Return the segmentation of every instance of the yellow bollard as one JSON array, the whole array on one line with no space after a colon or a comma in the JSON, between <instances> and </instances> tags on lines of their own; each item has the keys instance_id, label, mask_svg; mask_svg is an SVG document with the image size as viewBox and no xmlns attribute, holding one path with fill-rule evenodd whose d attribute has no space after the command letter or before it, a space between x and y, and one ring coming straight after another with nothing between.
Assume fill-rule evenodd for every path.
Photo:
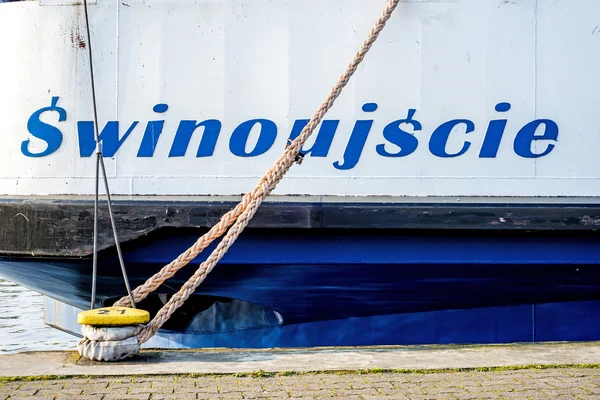
<instances>
[{"instance_id":1,"label":"yellow bollard","mask_svg":"<svg viewBox=\"0 0 600 400\"><path fill-rule=\"evenodd\" d=\"M148 323L150 319L150 315L148 311L124 307L108 307L80 312L78 315L78 323L82 325L101 326L117 326L136 325Z\"/></svg>"}]
</instances>

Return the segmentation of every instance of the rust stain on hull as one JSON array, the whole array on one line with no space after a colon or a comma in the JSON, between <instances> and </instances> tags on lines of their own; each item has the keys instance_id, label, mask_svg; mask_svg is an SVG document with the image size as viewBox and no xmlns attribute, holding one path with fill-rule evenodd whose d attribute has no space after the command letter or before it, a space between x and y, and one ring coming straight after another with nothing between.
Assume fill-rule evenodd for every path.
<instances>
[{"instance_id":1,"label":"rust stain on hull","mask_svg":"<svg viewBox=\"0 0 600 400\"><path fill-rule=\"evenodd\" d=\"M84 49L85 49L87 45L83 38L79 33L73 32L72 32L70 37L71 39L71 43L73 44L75 48Z\"/></svg>"}]
</instances>

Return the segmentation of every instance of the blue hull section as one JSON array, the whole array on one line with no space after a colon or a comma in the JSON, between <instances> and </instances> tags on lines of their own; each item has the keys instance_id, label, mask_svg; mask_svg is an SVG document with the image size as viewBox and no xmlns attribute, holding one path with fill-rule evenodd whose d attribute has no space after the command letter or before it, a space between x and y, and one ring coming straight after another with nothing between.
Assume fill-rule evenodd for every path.
<instances>
[{"instance_id":1,"label":"blue hull section","mask_svg":"<svg viewBox=\"0 0 600 400\"><path fill-rule=\"evenodd\" d=\"M555 341L596 341L600 339L600 301L580 302L457 310L453 310L355 318L289 325L278 327L217 334L184 334L173 332L162 332L151 345L156 347L213 348L217 347L244 348L307 347L342 346L405 345L444 344L489 344Z\"/></svg>"},{"instance_id":2,"label":"blue hull section","mask_svg":"<svg viewBox=\"0 0 600 400\"><path fill-rule=\"evenodd\" d=\"M592 236L514 234L424 235L324 233L313 230L302 234L271 230L246 232L198 290L195 299L160 333L169 347L279 347L451 343L497 343L566 340L600 340L600 239ZM87 259L4 259L0 260L0 275L73 306L87 309L91 282L91 262ZM274 310L284 318L281 326L239 330L231 329L213 333L195 329L190 322L194 315L206 310L209 299L237 299ZM198 234L175 231L153 236L125 245L125 257L133 287L137 286L193 243ZM99 272L99 301L109 304L125 293L117 261L110 250L102 254ZM201 261L200 257L161 288L160 293L170 295L191 275Z\"/></svg>"}]
</instances>

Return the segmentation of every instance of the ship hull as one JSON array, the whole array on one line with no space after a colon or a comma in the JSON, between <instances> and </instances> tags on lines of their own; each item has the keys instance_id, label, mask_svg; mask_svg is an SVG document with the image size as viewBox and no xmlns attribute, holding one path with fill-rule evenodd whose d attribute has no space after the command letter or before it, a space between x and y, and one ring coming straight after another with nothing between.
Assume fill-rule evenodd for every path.
<instances>
[{"instance_id":1,"label":"ship hull","mask_svg":"<svg viewBox=\"0 0 600 400\"><path fill-rule=\"evenodd\" d=\"M600 49L600 2L563 0L509 1L487 0L401 1L338 99L302 148L302 164L292 166L216 269L159 333L155 346L246 347L432 343L496 343L526 341L599 339L600 175L598 108ZM48 296L47 322L77 334L75 310L88 308L90 299L97 138L100 142L131 285L138 286L189 247L257 185L293 139L298 137L377 21L385 4L370 0L169 0L91 1L86 14L79 0L43 0L5 3L0 10L0 53L7 56L0 68L0 275ZM125 294L105 204L99 210L98 305L110 305ZM212 247L139 305L154 314L188 278Z\"/></svg>"},{"instance_id":2,"label":"ship hull","mask_svg":"<svg viewBox=\"0 0 600 400\"><path fill-rule=\"evenodd\" d=\"M496 343L526 341L600 339L595 319L600 313L600 238L592 232L488 232L426 231L408 234L402 231L313 229L301 230L255 228L244 234L180 312L175 314L161 332L171 347L185 346L268 347L293 346L413 344L418 343ZM91 281L91 263L89 258L72 257L12 258L5 257L0 260L0 275L24 285L60 302L81 309L89 308ZM125 259L132 285L136 287L193 243L202 230L160 230L125 244ZM101 252L98 280L98 305L110 305L124 294L124 286L114 248ZM193 272L204 257L200 256L140 305L154 313ZM215 313L214 304L225 304L233 300L276 312L279 320L274 323L263 318L240 324L245 307Z\"/></svg>"}]
</instances>

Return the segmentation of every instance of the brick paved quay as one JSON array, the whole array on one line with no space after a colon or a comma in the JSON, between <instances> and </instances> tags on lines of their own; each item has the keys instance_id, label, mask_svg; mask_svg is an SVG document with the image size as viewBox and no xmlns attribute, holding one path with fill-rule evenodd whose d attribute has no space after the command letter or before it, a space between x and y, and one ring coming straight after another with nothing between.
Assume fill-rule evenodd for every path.
<instances>
[{"instance_id":1,"label":"brick paved quay","mask_svg":"<svg viewBox=\"0 0 600 400\"><path fill-rule=\"evenodd\" d=\"M530 369L511 371L415 373L323 373L291 375L265 374L258 373L247 376L202 376L198 377L170 375L166 376L69 378L65 379L32 381L24 380L0 383L0 400L30 399L34 400L45 399L64 400L69 399L94 400L139 399L149 400L170 399L345 399L353 400L388 399L551 399L600 399L600 369L570 368Z\"/></svg>"},{"instance_id":2,"label":"brick paved quay","mask_svg":"<svg viewBox=\"0 0 600 400\"><path fill-rule=\"evenodd\" d=\"M0 356L0 400L43 399L63 400L68 399L97 400L130 399L331 399L530 399L600 399L600 342L581 343L543 343L479 346L410 346L294 349L208 349L175 351L171 350L149 349L129 359L114 363L99 363L83 359L75 352L26 352Z\"/></svg>"}]
</instances>

